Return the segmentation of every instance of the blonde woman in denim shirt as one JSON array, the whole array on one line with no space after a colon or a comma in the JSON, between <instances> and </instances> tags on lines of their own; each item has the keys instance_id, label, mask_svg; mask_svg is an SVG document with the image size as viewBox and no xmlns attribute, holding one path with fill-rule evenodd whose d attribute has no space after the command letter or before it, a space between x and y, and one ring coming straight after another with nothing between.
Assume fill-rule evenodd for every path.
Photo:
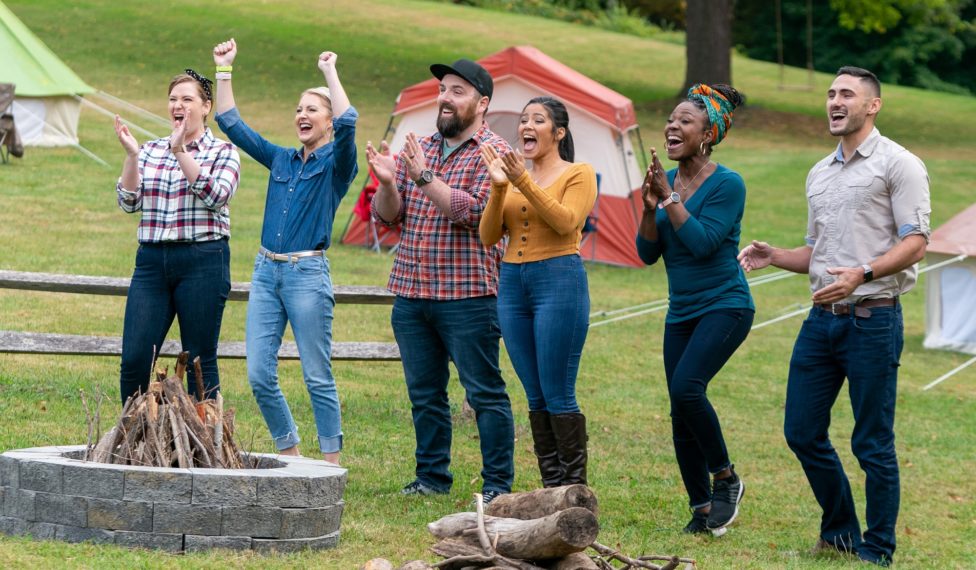
<instances>
[{"instance_id":1,"label":"blonde woman in denim shirt","mask_svg":"<svg viewBox=\"0 0 976 570\"><path fill-rule=\"evenodd\" d=\"M336 70L337 54L326 51L319 56L318 65L328 85L303 91L293 119L300 148L288 148L272 144L243 122L236 107L231 84L232 65L238 50L233 38L214 47L218 84L217 123L232 141L270 171L260 249L255 262L247 314L246 335L248 379L279 454L300 455L298 429L281 390L277 373L277 356L286 324L291 322L316 422L319 448L326 460L338 464L342 437L338 395L331 367L332 321L335 302L326 251L330 245L335 211L358 171L354 139L357 114L346 96Z\"/></svg>"}]
</instances>

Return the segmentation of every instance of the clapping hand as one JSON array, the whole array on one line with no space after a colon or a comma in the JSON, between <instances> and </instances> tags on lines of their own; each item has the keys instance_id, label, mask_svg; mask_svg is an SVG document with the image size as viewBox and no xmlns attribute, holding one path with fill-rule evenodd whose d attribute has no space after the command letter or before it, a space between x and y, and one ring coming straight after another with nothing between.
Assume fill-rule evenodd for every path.
<instances>
[{"instance_id":1,"label":"clapping hand","mask_svg":"<svg viewBox=\"0 0 976 570\"><path fill-rule=\"evenodd\" d=\"M405 143L402 151L408 175L413 180L417 180L421 175L423 171L427 169L425 154L414 132L408 132Z\"/></svg>"},{"instance_id":2,"label":"clapping hand","mask_svg":"<svg viewBox=\"0 0 976 570\"><path fill-rule=\"evenodd\" d=\"M373 173L382 186L392 186L396 169L396 161L390 151L388 143L383 140L378 151L369 140L366 146L366 156Z\"/></svg>"},{"instance_id":3,"label":"clapping hand","mask_svg":"<svg viewBox=\"0 0 976 570\"><path fill-rule=\"evenodd\" d=\"M119 115L115 115L114 128L121 145L126 152L128 156L135 156L138 154L140 146L138 142L127 127L121 120Z\"/></svg>"},{"instance_id":4,"label":"clapping hand","mask_svg":"<svg viewBox=\"0 0 976 570\"><path fill-rule=\"evenodd\" d=\"M764 268L771 264L773 251L773 247L765 242L754 240L752 243L741 250L737 257L741 267L747 272Z\"/></svg>"},{"instance_id":5,"label":"clapping hand","mask_svg":"<svg viewBox=\"0 0 976 570\"><path fill-rule=\"evenodd\" d=\"M482 144L480 147L481 158L490 175L492 182L496 184L503 184L509 182L508 177L504 169L502 159L495 148L488 144Z\"/></svg>"},{"instance_id":6,"label":"clapping hand","mask_svg":"<svg viewBox=\"0 0 976 570\"><path fill-rule=\"evenodd\" d=\"M518 149L515 149L514 151L506 153L501 157L502 163L502 167L509 181L513 183L525 172L525 166L524 157Z\"/></svg>"},{"instance_id":7,"label":"clapping hand","mask_svg":"<svg viewBox=\"0 0 976 570\"><path fill-rule=\"evenodd\" d=\"M236 41L232 38L231 39L216 45L213 49L213 57L215 65L220 66L228 66L232 65L237 53Z\"/></svg>"}]
</instances>

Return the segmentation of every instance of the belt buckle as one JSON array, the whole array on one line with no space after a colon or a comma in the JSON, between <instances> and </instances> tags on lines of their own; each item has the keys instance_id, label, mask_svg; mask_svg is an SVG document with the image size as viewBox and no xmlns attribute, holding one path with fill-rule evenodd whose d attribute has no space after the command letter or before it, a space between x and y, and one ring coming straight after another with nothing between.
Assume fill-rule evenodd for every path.
<instances>
[{"instance_id":1,"label":"belt buckle","mask_svg":"<svg viewBox=\"0 0 976 570\"><path fill-rule=\"evenodd\" d=\"M849 313L849 309L845 312L837 312L840 310L845 310L841 308L849 307L847 303L831 303L830 307L830 311L832 315L837 316L841 316Z\"/></svg>"}]
</instances>

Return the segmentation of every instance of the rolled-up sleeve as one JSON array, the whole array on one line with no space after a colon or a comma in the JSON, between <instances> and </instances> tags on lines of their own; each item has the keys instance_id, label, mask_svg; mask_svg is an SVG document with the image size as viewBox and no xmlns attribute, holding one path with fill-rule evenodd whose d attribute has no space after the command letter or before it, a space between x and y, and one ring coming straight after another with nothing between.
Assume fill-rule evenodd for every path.
<instances>
[{"instance_id":1,"label":"rolled-up sleeve","mask_svg":"<svg viewBox=\"0 0 976 570\"><path fill-rule=\"evenodd\" d=\"M334 142L334 148L335 168L334 173L337 184L333 185L336 190L341 192L340 199L348 190L349 186L358 173L357 154L355 143L355 135L358 112L354 107L350 106L341 116L333 120L333 127L335 135Z\"/></svg>"},{"instance_id":2,"label":"rolled-up sleeve","mask_svg":"<svg viewBox=\"0 0 976 570\"><path fill-rule=\"evenodd\" d=\"M145 144L140 149L137 160L137 171L139 179L139 183L135 189L127 189L123 187L121 175L117 181L116 189L117 197L117 202L121 210L127 213L133 213L142 210L143 184L142 176L148 150Z\"/></svg>"},{"instance_id":3,"label":"rolled-up sleeve","mask_svg":"<svg viewBox=\"0 0 976 570\"><path fill-rule=\"evenodd\" d=\"M892 210L899 238L903 239L910 235L921 235L928 241L931 233L930 224L931 207L930 202L929 179L923 162L908 151L902 151L892 157L888 172Z\"/></svg>"},{"instance_id":4,"label":"rolled-up sleeve","mask_svg":"<svg viewBox=\"0 0 976 570\"><path fill-rule=\"evenodd\" d=\"M238 153L231 144L223 144L214 161L208 168L202 166L200 173L194 183L188 189L195 195L211 210L218 210L226 206L236 191L239 183L240 165L240 158Z\"/></svg>"}]
</instances>

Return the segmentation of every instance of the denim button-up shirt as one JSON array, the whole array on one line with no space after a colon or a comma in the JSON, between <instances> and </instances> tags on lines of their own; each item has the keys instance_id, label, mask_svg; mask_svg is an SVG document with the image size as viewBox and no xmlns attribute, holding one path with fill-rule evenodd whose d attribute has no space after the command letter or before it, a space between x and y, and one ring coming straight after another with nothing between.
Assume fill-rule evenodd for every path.
<instances>
[{"instance_id":1,"label":"denim button-up shirt","mask_svg":"<svg viewBox=\"0 0 976 570\"><path fill-rule=\"evenodd\" d=\"M257 161L270 170L261 241L261 245L272 252L283 253L329 248L331 241L331 235L337 207L358 172L357 157L354 136L358 113L352 106L341 116L333 119L334 140L310 154L303 163L303 150L283 147L269 142L245 123L236 107L217 116L217 123L230 140Z\"/></svg>"}]
</instances>

